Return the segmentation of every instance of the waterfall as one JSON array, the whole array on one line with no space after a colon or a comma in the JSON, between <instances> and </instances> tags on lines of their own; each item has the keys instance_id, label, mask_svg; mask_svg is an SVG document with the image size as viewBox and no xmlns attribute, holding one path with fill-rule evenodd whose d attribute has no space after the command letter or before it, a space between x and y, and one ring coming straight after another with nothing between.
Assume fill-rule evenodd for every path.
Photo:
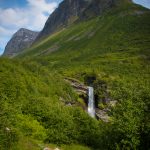
<instances>
[{"instance_id":1,"label":"waterfall","mask_svg":"<svg viewBox=\"0 0 150 150\"><path fill-rule=\"evenodd\" d=\"M89 87L88 90L89 94L88 92L89 96L88 107L88 114L92 117L94 118L95 116L95 109L94 96L94 91L93 87Z\"/></svg>"}]
</instances>

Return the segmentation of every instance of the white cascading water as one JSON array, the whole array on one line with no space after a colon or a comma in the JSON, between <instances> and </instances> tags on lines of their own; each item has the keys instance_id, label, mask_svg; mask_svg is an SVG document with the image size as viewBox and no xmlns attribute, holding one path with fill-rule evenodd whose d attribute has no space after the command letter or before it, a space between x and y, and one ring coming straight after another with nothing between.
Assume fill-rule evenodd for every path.
<instances>
[{"instance_id":1,"label":"white cascading water","mask_svg":"<svg viewBox=\"0 0 150 150\"><path fill-rule=\"evenodd\" d=\"M95 116L95 109L94 96L94 91L93 87L88 87L89 92L88 90L89 94L88 92L89 96L88 107L88 114L92 117L94 118Z\"/></svg>"}]
</instances>

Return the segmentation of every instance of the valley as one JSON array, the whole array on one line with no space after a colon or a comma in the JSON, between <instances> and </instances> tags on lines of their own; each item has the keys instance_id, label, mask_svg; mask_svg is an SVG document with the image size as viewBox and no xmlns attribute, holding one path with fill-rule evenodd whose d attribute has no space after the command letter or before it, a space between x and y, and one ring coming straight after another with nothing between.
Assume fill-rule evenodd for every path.
<instances>
[{"instance_id":1,"label":"valley","mask_svg":"<svg viewBox=\"0 0 150 150\"><path fill-rule=\"evenodd\" d=\"M149 149L150 145L150 114L149 110L150 106L150 19L150 10L126 0L116 0L114 5L107 6L103 1L99 0L87 4L84 13L79 11L79 15L72 11L73 16L68 15L72 19L78 16L80 20L75 20L74 22L60 26L53 32L49 32L44 28L40 35L31 46L21 51L11 58L5 55L0 58L0 132L0 149L5 150L27 150L31 149L36 150L41 150L47 147L55 149L57 147L63 150L116 150L136 149L142 150ZM105 6L104 12L100 13L93 12L94 7L97 2L97 10L101 10L101 6ZM66 3L72 7L77 5L68 4L68 0L64 0L62 4ZM90 106L90 116L87 112L88 103ZM88 100L88 95L92 96L89 99L93 101ZM82 20L82 15L87 16ZM5 128L10 128L8 133ZM112 0L108 0L108 5ZM82 0L78 4L82 4ZM87 96L86 90L89 92ZM46 23L46 28L49 27Z\"/></svg>"}]
</instances>

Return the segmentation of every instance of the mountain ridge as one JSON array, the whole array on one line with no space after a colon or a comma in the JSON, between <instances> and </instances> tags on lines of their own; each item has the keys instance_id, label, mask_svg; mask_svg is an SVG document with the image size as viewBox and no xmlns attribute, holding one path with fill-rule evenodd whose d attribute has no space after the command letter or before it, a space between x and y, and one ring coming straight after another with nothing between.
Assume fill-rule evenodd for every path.
<instances>
[{"instance_id":1,"label":"mountain ridge","mask_svg":"<svg viewBox=\"0 0 150 150\"><path fill-rule=\"evenodd\" d=\"M17 55L17 54L30 47L36 38L38 36L39 32L32 31L28 29L22 28L20 28L12 37L8 42L6 46L4 51L3 56L8 56L13 57Z\"/></svg>"},{"instance_id":2,"label":"mountain ridge","mask_svg":"<svg viewBox=\"0 0 150 150\"><path fill-rule=\"evenodd\" d=\"M103 12L123 3L128 3L133 1L129 0L75 0L77 1L71 0L65 0L61 2L56 10L51 14L46 22L44 27L42 31L40 33L35 41L37 41L48 36L49 35L66 27L70 25L75 22L91 18L95 16L101 15Z\"/></svg>"},{"instance_id":3,"label":"mountain ridge","mask_svg":"<svg viewBox=\"0 0 150 150\"><path fill-rule=\"evenodd\" d=\"M24 50L29 48L33 45L52 34L65 28L73 24L74 23L84 21L103 14L104 12L122 4L130 3L133 1L131 0L76 0L78 1L70 0L63 0L56 9L49 17L46 22L44 28L38 33L39 32L34 32L27 29L22 28L15 33L7 44L4 51L3 56L8 56L13 57ZM21 33L19 32L28 32L26 33L27 35L25 36L29 36L29 40L26 41L24 35L23 37L17 36ZM19 39L21 39L22 38L21 42Z\"/></svg>"},{"instance_id":4,"label":"mountain ridge","mask_svg":"<svg viewBox=\"0 0 150 150\"><path fill-rule=\"evenodd\" d=\"M92 45L90 47L92 49L102 48L102 43L100 42L104 42L106 39L107 41L105 47L109 47L108 43L112 41L117 42L121 45L126 41L119 42L117 39L111 39L109 34L115 34L112 36L116 37L116 35L121 36L123 41L124 40L125 40L124 36L125 37L132 33L135 29L137 33L141 32L141 28L143 31L143 28L142 23L138 22L139 18L147 27L147 24L146 19L149 14L150 10L135 4L131 4L127 5L123 5L120 7L115 8L103 14L93 18L73 24L55 33L54 33L48 37L43 39L43 40L33 44L27 51L20 55L21 57L29 55L32 56L39 56L52 53L52 52L59 51L62 49L66 49L66 51L73 49L80 50L85 49L85 47L89 48L90 42ZM134 24L130 27L132 31L132 32L126 32L130 30L129 29L128 27L130 24ZM98 38L97 39L97 34L102 35ZM119 45L114 45L114 43L112 43L114 46L119 47ZM135 36L137 36L132 34L130 38ZM139 33L139 39L141 35ZM94 38L96 41L94 42ZM93 45L92 43L96 43ZM146 27L145 30L147 30ZM87 45L84 44L87 43ZM112 32L115 31L114 33ZM118 31L117 30L118 27Z\"/></svg>"}]
</instances>

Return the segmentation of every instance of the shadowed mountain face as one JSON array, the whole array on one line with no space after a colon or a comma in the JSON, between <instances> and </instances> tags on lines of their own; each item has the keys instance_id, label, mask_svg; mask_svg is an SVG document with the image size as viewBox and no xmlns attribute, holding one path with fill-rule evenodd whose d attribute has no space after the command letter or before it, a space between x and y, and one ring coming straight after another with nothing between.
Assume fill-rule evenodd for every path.
<instances>
[{"instance_id":1,"label":"shadowed mountain face","mask_svg":"<svg viewBox=\"0 0 150 150\"><path fill-rule=\"evenodd\" d=\"M38 34L38 32L31 31L27 29L22 28L16 32L11 39L7 44L5 48L4 54L2 55L7 56L8 56L12 57L23 51L25 49L31 46L31 45L36 38Z\"/></svg>"},{"instance_id":2,"label":"shadowed mountain face","mask_svg":"<svg viewBox=\"0 0 150 150\"><path fill-rule=\"evenodd\" d=\"M37 38L36 41L42 38L46 37L52 33L64 28L65 27L79 20L84 20L101 14L105 11L110 9L110 8L114 7L123 3L131 2L131 0L64 0L55 11L51 14L46 23L43 29Z\"/></svg>"}]
</instances>

